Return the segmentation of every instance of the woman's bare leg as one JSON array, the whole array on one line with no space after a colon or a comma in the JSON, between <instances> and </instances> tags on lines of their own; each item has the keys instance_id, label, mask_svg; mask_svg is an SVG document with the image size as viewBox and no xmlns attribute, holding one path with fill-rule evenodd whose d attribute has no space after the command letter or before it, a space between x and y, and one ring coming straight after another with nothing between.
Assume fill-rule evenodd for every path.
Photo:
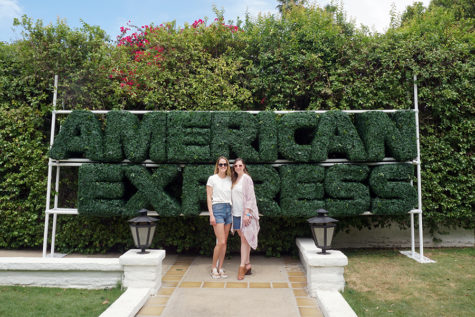
<instances>
[{"instance_id":1,"label":"woman's bare leg","mask_svg":"<svg viewBox=\"0 0 475 317\"><path fill-rule=\"evenodd\" d=\"M222 223L217 223L217 224L213 226L214 231L216 238L216 245L214 249L213 256L212 268L217 268L217 263L220 258L221 253L221 249L226 246L226 242L224 224ZM220 261L219 265L221 266L222 265L222 261Z\"/></svg>"},{"instance_id":2,"label":"woman's bare leg","mask_svg":"<svg viewBox=\"0 0 475 317\"><path fill-rule=\"evenodd\" d=\"M223 227L224 242L223 243L221 246L220 250L218 267L218 271L222 268L224 261L225 256L227 247L227 241L229 234L231 226L231 224L225 224Z\"/></svg>"},{"instance_id":3,"label":"woman's bare leg","mask_svg":"<svg viewBox=\"0 0 475 317\"><path fill-rule=\"evenodd\" d=\"M223 264L227 246L227 241L229 234L231 224L226 224L220 223L213 226L217 241L214 249L213 256L213 260L212 267L214 268L221 269ZM217 263L218 261L219 259L219 263Z\"/></svg>"},{"instance_id":4,"label":"woman's bare leg","mask_svg":"<svg viewBox=\"0 0 475 317\"><path fill-rule=\"evenodd\" d=\"M241 239L241 261L240 266L244 266L249 263L250 250L250 246L246 239L242 233L241 230L237 230L239 235Z\"/></svg>"}]
</instances>

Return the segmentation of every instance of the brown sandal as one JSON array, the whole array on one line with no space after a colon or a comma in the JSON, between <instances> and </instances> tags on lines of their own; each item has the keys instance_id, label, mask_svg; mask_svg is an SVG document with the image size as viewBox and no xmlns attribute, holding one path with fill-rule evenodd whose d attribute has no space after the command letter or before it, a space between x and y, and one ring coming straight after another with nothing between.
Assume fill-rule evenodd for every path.
<instances>
[{"instance_id":1,"label":"brown sandal","mask_svg":"<svg viewBox=\"0 0 475 317\"><path fill-rule=\"evenodd\" d=\"M243 280L246 273L246 270L245 266L239 266L238 276L237 279L239 280Z\"/></svg>"},{"instance_id":2,"label":"brown sandal","mask_svg":"<svg viewBox=\"0 0 475 317\"><path fill-rule=\"evenodd\" d=\"M246 271L245 275L252 275L252 268L250 263L249 263L245 265ZM248 267L249 265L249 269Z\"/></svg>"}]
</instances>

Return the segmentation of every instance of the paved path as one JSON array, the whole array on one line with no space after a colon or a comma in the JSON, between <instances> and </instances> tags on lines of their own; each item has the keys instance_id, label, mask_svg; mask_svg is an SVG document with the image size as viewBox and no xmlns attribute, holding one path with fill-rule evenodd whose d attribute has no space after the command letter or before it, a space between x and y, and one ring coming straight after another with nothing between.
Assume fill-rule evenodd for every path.
<instances>
[{"instance_id":1,"label":"paved path","mask_svg":"<svg viewBox=\"0 0 475 317\"><path fill-rule=\"evenodd\" d=\"M229 276L227 279L213 280L209 273L211 269L211 257L195 257L167 254L164 260L162 268L163 272L162 285L156 296L152 296L135 317L151 317L155 316L166 317L174 316L199 317L212 317L216 316L231 317L247 317L251 316L266 317L323 317L314 298L309 297L306 290L306 276L299 261L288 257L282 258L270 258L251 255L252 269L253 274L247 277L242 281L237 281L237 272L240 259L239 255L233 255L231 259L225 260L224 268ZM42 257L41 251L0 250L0 257ZM93 255L69 254L65 257L118 257L122 254L105 254Z\"/></svg>"},{"instance_id":2,"label":"paved path","mask_svg":"<svg viewBox=\"0 0 475 317\"><path fill-rule=\"evenodd\" d=\"M268 258L261 256L251 256L253 274L247 277L242 281L237 281L237 272L239 264L239 256L235 255L231 259L225 260L224 268L229 277L225 279L213 280L209 273L211 269L211 257L195 257L167 255L163 264L163 271L162 286L157 295L151 297L139 312L136 317L149 317L154 316L167 317L176 316L199 317L221 316L238 317L243 316L299 317L322 316L315 299L308 296L306 289L306 278L299 261L291 258Z\"/></svg>"}]
</instances>

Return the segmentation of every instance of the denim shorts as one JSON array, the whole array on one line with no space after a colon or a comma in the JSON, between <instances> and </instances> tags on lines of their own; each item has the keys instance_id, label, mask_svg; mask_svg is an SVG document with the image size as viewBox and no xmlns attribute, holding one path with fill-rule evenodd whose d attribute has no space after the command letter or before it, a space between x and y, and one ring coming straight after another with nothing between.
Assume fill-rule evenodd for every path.
<instances>
[{"instance_id":1,"label":"denim shorts","mask_svg":"<svg viewBox=\"0 0 475 317\"><path fill-rule=\"evenodd\" d=\"M236 230L240 230L241 228L241 217L239 217L233 216L233 229Z\"/></svg>"},{"instance_id":2,"label":"denim shorts","mask_svg":"<svg viewBox=\"0 0 475 317\"><path fill-rule=\"evenodd\" d=\"M232 222L231 205L228 203L217 203L219 204L212 204L213 214L214 215L217 225L218 223L231 224Z\"/></svg>"}]
</instances>

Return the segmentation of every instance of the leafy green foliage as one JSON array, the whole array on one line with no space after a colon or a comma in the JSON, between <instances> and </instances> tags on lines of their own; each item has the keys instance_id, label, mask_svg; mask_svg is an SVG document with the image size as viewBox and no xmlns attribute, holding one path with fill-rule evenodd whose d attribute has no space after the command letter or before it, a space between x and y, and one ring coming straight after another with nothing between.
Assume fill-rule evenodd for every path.
<instances>
[{"instance_id":1,"label":"leafy green foliage","mask_svg":"<svg viewBox=\"0 0 475 317\"><path fill-rule=\"evenodd\" d=\"M321 208L325 208L324 191L323 183L325 176L325 169L321 166L300 164L302 165L286 165L279 168L282 180L282 185L280 197L282 210L286 215L291 213L300 216L307 216L314 215L316 210Z\"/></svg>"},{"instance_id":2,"label":"leafy green foliage","mask_svg":"<svg viewBox=\"0 0 475 317\"><path fill-rule=\"evenodd\" d=\"M317 117L315 113L309 112L297 112L283 115L279 122L279 131L278 135L279 141L279 151L284 159L300 162L308 162L312 160L313 148L312 142L314 138L314 132L312 133L309 131L315 131L317 126ZM304 135L300 139L298 135ZM299 130L304 132L302 133L298 133Z\"/></svg>"},{"instance_id":3,"label":"leafy green foliage","mask_svg":"<svg viewBox=\"0 0 475 317\"><path fill-rule=\"evenodd\" d=\"M351 161L366 161L366 152L362 142L348 114L340 111L329 111L320 116L318 126L313 143L314 151L312 154L316 160L325 160L333 155L342 155Z\"/></svg>"},{"instance_id":4,"label":"leafy green foliage","mask_svg":"<svg viewBox=\"0 0 475 317\"><path fill-rule=\"evenodd\" d=\"M125 186L121 181L123 177L123 172L120 165L92 164L84 164L79 168L78 199L78 208L83 215L118 216L124 214L124 204L121 199L125 192Z\"/></svg>"},{"instance_id":5,"label":"leafy green foliage","mask_svg":"<svg viewBox=\"0 0 475 317\"><path fill-rule=\"evenodd\" d=\"M33 247L41 245L42 225L44 214L44 207L46 188L47 160L46 151L47 140L41 131L43 124L42 112L27 104L13 101L9 103L5 102L0 103L0 244L0 248L20 248L26 246Z\"/></svg>"},{"instance_id":6,"label":"leafy green foliage","mask_svg":"<svg viewBox=\"0 0 475 317\"><path fill-rule=\"evenodd\" d=\"M354 215L358 215L369 210L370 204L370 192L368 186L360 182L366 180L369 170L368 166L349 165L345 164L331 166L326 172L325 183L325 190L330 197L326 201L326 208L331 216Z\"/></svg>"},{"instance_id":7,"label":"leafy green foliage","mask_svg":"<svg viewBox=\"0 0 475 317\"><path fill-rule=\"evenodd\" d=\"M424 225L434 232L440 226L461 226L474 229L475 178L474 173L475 116L473 75L475 67L473 56L474 31L473 0L433 0L427 9L416 4L404 14L402 23L397 23L384 34L372 34L347 22L341 9L334 7L291 6L282 17L261 16L235 28L223 24L222 15L211 24L199 20L181 30L170 23L144 37L151 43L139 48L136 42L118 47L109 45L102 29L85 24L79 29L71 29L62 21L47 26L24 17L16 22L24 32L24 39L10 44L0 43L0 248L38 247L42 240L49 132L54 73L59 75L58 105L66 109L242 110L387 109L408 109L412 107L412 81L414 73L418 75ZM56 245L64 251L96 252L124 248L132 243L123 218L59 217ZM162 218L165 230L157 234L157 245L178 250L197 250L208 253L214 244L212 232L205 218ZM303 219L269 218L263 216L259 250L274 255L292 250L296 235L310 235ZM405 225L407 218L372 217L341 218L338 228L383 226L392 218ZM270 205L277 200L280 177L255 170L252 177L263 185L270 182L277 190L273 197L265 197ZM181 194L180 189L183 180L179 177L165 190ZM128 86L129 78L140 85ZM75 196L63 191L61 197ZM270 140L266 146L278 146Z\"/></svg>"},{"instance_id":8,"label":"leafy green foliage","mask_svg":"<svg viewBox=\"0 0 475 317\"><path fill-rule=\"evenodd\" d=\"M121 162L125 157L132 162L139 163L145 160L150 156L153 161L160 162L166 160L166 149L165 145L166 133L166 114L163 112L146 113L140 122L138 116L125 111L111 111L106 115L107 123L104 136L104 154L103 161Z\"/></svg>"},{"instance_id":9,"label":"leafy green foliage","mask_svg":"<svg viewBox=\"0 0 475 317\"><path fill-rule=\"evenodd\" d=\"M245 65L241 58L233 59L229 53L242 45L236 34L242 31L238 27L224 24L221 18L217 18L214 22L208 25L202 20L178 29L171 23L159 26L147 25L139 28L134 26L135 32L129 35L130 27L122 28L122 32L118 47L114 50L113 59L118 67L113 68L109 76L120 90L123 98L127 98L128 107L136 109L197 110L236 110L244 106L249 102L251 95L250 91L242 85L245 75Z\"/></svg>"},{"instance_id":10,"label":"leafy green foliage","mask_svg":"<svg viewBox=\"0 0 475 317\"><path fill-rule=\"evenodd\" d=\"M372 169L369 181L372 191L379 197L373 199L371 209L373 213L379 215L384 214L388 215L395 214L400 214L412 209L417 205L417 193L414 187L409 183L414 177L414 169L412 165L406 164L399 164L395 165L386 165L378 166Z\"/></svg>"},{"instance_id":11,"label":"leafy green foliage","mask_svg":"<svg viewBox=\"0 0 475 317\"><path fill-rule=\"evenodd\" d=\"M211 133L212 112L200 112L196 113L175 111L177 112L170 112L167 117L168 131L168 159L172 162L212 162L214 158L210 157L211 151L210 139Z\"/></svg>"},{"instance_id":12,"label":"leafy green foliage","mask_svg":"<svg viewBox=\"0 0 475 317\"><path fill-rule=\"evenodd\" d=\"M364 141L367 153L367 159L370 161L380 161L387 156L392 157L399 161L405 161L414 159L417 155L416 140L416 133L415 118L413 113L400 111L393 114L394 123L385 112L367 112L356 115L356 124L359 133Z\"/></svg>"},{"instance_id":13,"label":"leafy green foliage","mask_svg":"<svg viewBox=\"0 0 475 317\"><path fill-rule=\"evenodd\" d=\"M86 158L96 161L100 161L103 156L103 135L100 123L96 116L91 112L80 110L76 110L71 113L64 122L59 134L55 137L55 141L50 151L50 157L56 159L63 159L73 157L79 153L81 156L83 153Z\"/></svg>"},{"instance_id":14,"label":"leafy green foliage","mask_svg":"<svg viewBox=\"0 0 475 317\"><path fill-rule=\"evenodd\" d=\"M206 191L206 184L209 176L213 174L213 165L192 165L184 167L183 176L182 205L182 211L184 215L198 215L202 211L207 210Z\"/></svg>"}]
</instances>

